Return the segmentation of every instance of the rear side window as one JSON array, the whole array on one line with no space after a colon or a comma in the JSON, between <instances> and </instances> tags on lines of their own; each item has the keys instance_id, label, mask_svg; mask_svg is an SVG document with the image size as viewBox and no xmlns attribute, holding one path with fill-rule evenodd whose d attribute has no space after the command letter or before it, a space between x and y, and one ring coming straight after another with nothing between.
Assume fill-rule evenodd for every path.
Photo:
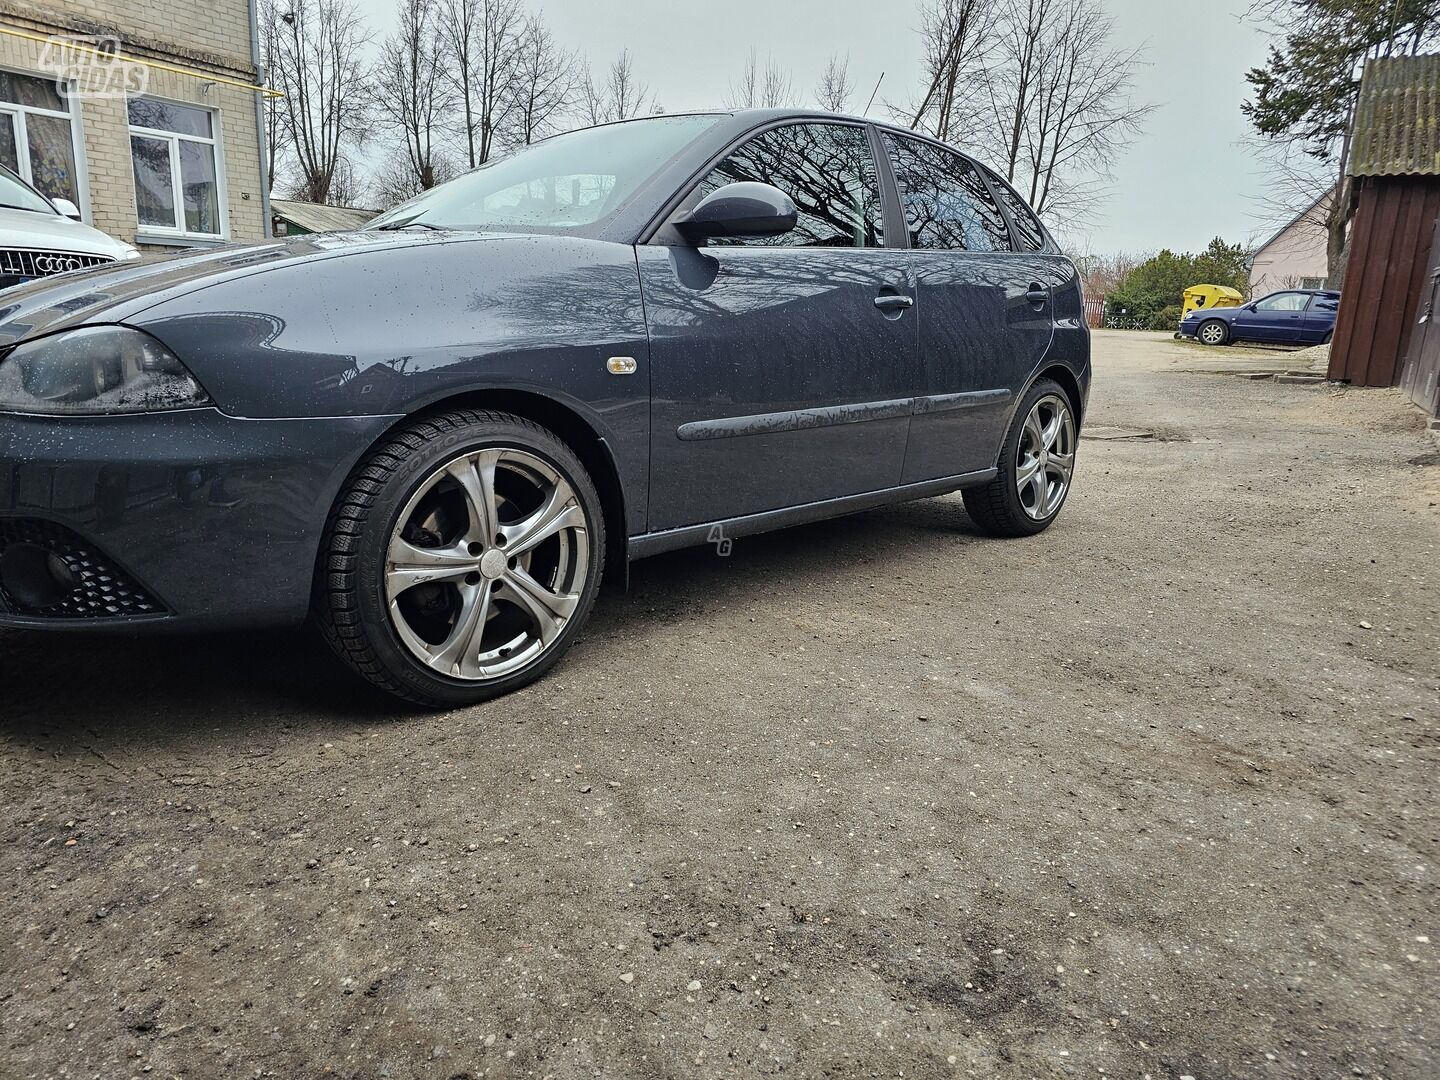
<instances>
[{"instance_id":1,"label":"rear side window","mask_svg":"<svg viewBox=\"0 0 1440 1080\"><path fill-rule=\"evenodd\" d=\"M792 124L765 131L742 145L707 175L696 188L701 197L727 184L744 181L768 183L789 195L796 205L799 217L794 230L775 237L711 238L710 245L794 246L863 248L883 246L882 206L869 141L863 128L833 124Z\"/></svg>"},{"instance_id":2,"label":"rear side window","mask_svg":"<svg viewBox=\"0 0 1440 1080\"><path fill-rule=\"evenodd\" d=\"M912 248L978 251L1008 251L1012 247L1005 221L974 166L968 160L934 145L886 133L884 137L886 149L894 165Z\"/></svg>"},{"instance_id":3,"label":"rear side window","mask_svg":"<svg viewBox=\"0 0 1440 1080\"><path fill-rule=\"evenodd\" d=\"M990 177L997 197L1004 205L1014 224L1020 249L1026 251L1038 251L1045 247L1044 233L1036 216L1020 197L1004 182L992 173Z\"/></svg>"}]
</instances>

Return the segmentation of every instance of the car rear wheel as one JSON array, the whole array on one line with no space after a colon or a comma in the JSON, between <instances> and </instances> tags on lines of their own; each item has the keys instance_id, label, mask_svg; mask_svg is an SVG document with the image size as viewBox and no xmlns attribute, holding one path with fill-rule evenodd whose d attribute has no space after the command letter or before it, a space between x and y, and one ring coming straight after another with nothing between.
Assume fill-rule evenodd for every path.
<instances>
[{"instance_id":1,"label":"car rear wheel","mask_svg":"<svg viewBox=\"0 0 1440 1080\"><path fill-rule=\"evenodd\" d=\"M985 487L966 489L963 494L966 511L982 533L993 536L1016 537L1034 535L1049 527L1062 508L1070 490L1078 444L1078 429L1072 405L1064 390L1052 380L1041 379L1029 390L1016 414L1001 450L997 477Z\"/></svg>"},{"instance_id":2,"label":"car rear wheel","mask_svg":"<svg viewBox=\"0 0 1440 1080\"><path fill-rule=\"evenodd\" d=\"M552 433L520 417L495 412L457 411L420 420L387 440L355 472L330 518L316 591L316 622L338 655L371 684L425 707L454 707L493 698L533 681L559 660L587 618L597 594L604 562L604 517L594 485L574 453Z\"/></svg>"},{"instance_id":3,"label":"car rear wheel","mask_svg":"<svg viewBox=\"0 0 1440 1080\"><path fill-rule=\"evenodd\" d=\"M1209 346L1222 346L1228 343L1229 337L1229 327L1220 319L1211 319L1203 323L1197 330L1196 337L1200 342Z\"/></svg>"}]
</instances>

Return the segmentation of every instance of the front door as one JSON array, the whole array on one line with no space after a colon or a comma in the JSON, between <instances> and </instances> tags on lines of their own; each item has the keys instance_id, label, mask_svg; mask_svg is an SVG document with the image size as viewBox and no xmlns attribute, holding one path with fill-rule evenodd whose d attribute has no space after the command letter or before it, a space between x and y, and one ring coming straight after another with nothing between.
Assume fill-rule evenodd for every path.
<instances>
[{"instance_id":1,"label":"front door","mask_svg":"<svg viewBox=\"0 0 1440 1080\"><path fill-rule=\"evenodd\" d=\"M1292 343L1300 341L1304 314L1312 295L1304 292L1280 292L1268 296L1238 311L1232 323L1234 337L1251 341Z\"/></svg>"},{"instance_id":2,"label":"front door","mask_svg":"<svg viewBox=\"0 0 1440 1080\"><path fill-rule=\"evenodd\" d=\"M723 185L741 180L771 183L791 196L800 212L796 229L779 237L714 241L703 247L655 243L636 249L651 343L652 443L649 532L655 532L892 487L899 483L915 382L917 321L905 252L885 249L881 199L867 132L860 124L789 123L760 132L730 154L701 181L680 212Z\"/></svg>"}]
</instances>

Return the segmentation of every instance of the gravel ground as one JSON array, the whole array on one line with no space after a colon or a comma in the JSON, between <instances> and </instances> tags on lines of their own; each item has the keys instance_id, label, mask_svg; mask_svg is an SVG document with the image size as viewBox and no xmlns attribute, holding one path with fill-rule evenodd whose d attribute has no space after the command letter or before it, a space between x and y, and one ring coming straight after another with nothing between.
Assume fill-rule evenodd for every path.
<instances>
[{"instance_id":1,"label":"gravel ground","mask_svg":"<svg viewBox=\"0 0 1440 1080\"><path fill-rule=\"evenodd\" d=\"M305 634L143 641L10 635L1 639L0 1072L7 1077L743 1077L1433 1077L1438 1073L1435 765L1440 745L1440 470L1415 414L1390 391L1343 392L1173 372L1177 346L1162 335L1098 334L1092 424L1156 434L1153 439L1088 439L1073 496L1058 526L1028 542L975 536L956 496L740 542L725 560L706 547L636 564L631 593L604 597L586 637L553 676L500 702L446 715L403 715L358 690Z\"/></svg>"}]
</instances>

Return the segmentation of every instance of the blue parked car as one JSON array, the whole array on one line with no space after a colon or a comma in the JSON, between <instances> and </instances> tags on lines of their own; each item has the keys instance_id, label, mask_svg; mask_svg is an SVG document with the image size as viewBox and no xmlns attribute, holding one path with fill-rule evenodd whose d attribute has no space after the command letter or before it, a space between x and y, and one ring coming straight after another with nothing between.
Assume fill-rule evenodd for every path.
<instances>
[{"instance_id":1,"label":"blue parked car","mask_svg":"<svg viewBox=\"0 0 1440 1080\"><path fill-rule=\"evenodd\" d=\"M1194 338L1206 345L1219 346L1238 341L1290 344L1322 344L1330 341L1336 320L1340 297L1338 290L1285 290L1235 308L1205 309L1193 311L1182 320L1179 330L1181 336Z\"/></svg>"}]
</instances>

